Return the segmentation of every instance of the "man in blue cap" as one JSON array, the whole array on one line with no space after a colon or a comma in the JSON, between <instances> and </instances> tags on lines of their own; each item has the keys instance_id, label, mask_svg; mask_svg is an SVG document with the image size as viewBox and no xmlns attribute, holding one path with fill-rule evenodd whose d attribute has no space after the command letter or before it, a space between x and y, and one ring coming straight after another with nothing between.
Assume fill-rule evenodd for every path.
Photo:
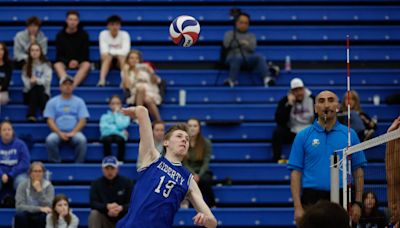
<instances>
[{"instance_id":1,"label":"man in blue cap","mask_svg":"<svg viewBox=\"0 0 400 228\"><path fill-rule=\"evenodd\" d=\"M88 222L89 228L111 228L115 227L117 221L123 217L128 210L129 206L131 191L133 184L129 178L118 175L119 169L119 162L115 156L106 156L102 162L102 168L103 176L94 181L91 186L90 193L90 201L91 211Z\"/></svg>"}]
</instances>

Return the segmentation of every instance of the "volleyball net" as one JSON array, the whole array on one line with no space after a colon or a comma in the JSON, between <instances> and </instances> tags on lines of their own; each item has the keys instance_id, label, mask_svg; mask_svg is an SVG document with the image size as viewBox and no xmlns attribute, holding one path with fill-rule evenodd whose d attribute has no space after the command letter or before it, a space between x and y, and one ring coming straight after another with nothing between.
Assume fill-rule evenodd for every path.
<instances>
[{"instance_id":1,"label":"volleyball net","mask_svg":"<svg viewBox=\"0 0 400 228\"><path fill-rule=\"evenodd\" d=\"M361 195L362 193L371 192L375 195L380 209L389 212L387 213L390 217L390 222L394 224L400 221L400 128L395 130L355 145L336 151L332 157L331 162L331 201L342 204L346 211L350 209L356 198L357 194ZM362 151L363 150L368 163L363 170L363 175L357 175L358 173L351 169L351 156Z\"/></svg>"}]
</instances>

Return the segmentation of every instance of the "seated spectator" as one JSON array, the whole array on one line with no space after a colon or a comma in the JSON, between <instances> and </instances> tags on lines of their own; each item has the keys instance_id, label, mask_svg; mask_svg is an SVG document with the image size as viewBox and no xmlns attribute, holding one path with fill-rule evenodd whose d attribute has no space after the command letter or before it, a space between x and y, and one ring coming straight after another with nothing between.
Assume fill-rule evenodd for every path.
<instances>
[{"instance_id":1,"label":"seated spectator","mask_svg":"<svg viewBox=\"0 0 400 228\"><path fill-rule=\"evenodd\" d=\"M44 179L44 175L46 171L43 163L39 162L34 162L30 165L29 172L30 177L20 184L17 189L16 198L16 213L14 221L14 228L44 228L46 224L46 215L52 212L51 206L54 196L54 188L50 181Z\"/></svg>"},{"instance_id":2,"label":"seated spectator","mask_svg":"<svg viewBox=\"0 0 400 228\"><path fill-rule=\"evenodd\" d=\"M298 78L293 78L290 83L290 89L287 96L283 97L279 102L275 114L275 120L277 124L277 127L274 131L272 140L273 156L275 162L281 163L287 163L286 159L282 158L282 144L292 144L297 133L306 127L310 126L313 122L314 118L314 100L310 90L305 87L303 81Z\"/></svg>"},{"instance_id":3,"label":"seated spectator","mask_svg":"<svg viewBox=\"0 0 400 228\"><path fill-rule=\"evenodd\" d=\"M183 162L185 166L192 174L194 179L197 183L205 199L205 201L210 208L216 206L214 193L212 187L212 173L209 169L209 164L211 156L212 150L212 146L210 140L206 139L201 133L200 124L199 120L194 118L190 118L187 122L189 130L190 144L188 152L187 157Z\"/></svg>"},{"instance_id":4,"label":"seated spectator","mask_svg":"<svg viewBox=\"0 0 400 228\"><path fill-rule=\"evenodd\" d=\"M117 65L121 70L127 55L130 49L130 36L128 32L120 30L121 26L121 18L116 15L112 15L107 20L107 25L108 29L101 32L99 36L99 40L101 59L101 65L100 78L97 86L105 86L106 82L106 77L112 65L114 58L118 61Z\"/></svg>"},{"instance_id":5,"label":"seated spectator","mask_svg":"<svg viewBox=\"0 0 400 228\"><path fill-rule=\"evenodd\" d=\"M223 45L227 53L225 62L229 67L229 77L224 83L232 87L236 84L236 79L239 74L242 67L253 70L256 70L264 80L264 85L267 87L275 84L275 80L271 76L265 57L260 54L255 52L257 44L256 36L252 33L248 31L249 27L250 19L250 15L246 13L242 12L235 18L235 30L231 31L227 31L224 36Z\"/></svg>"},{"instance_id":6,"label":"seated spectator","mask_svg":"<svg viewBox=\"0 0 400 228\"><path fill-rule=\"evenodd\" d=\"M371 227L382 228L386 227L386 223L385 216L378 208L378 200L375 193L371 191L367 191L363 193L363 198L362 196L363 201L361 218L360 219L357 228L367 228Z\"/></svg>"},{"instance_id":7,"label":"seated spectator","mask_svg":"<svg viewBox=\"0 0 400 228\"><path fill-rule=\"evenodd\" d=\"M46 222L46 228L77 228L79 223L79 218L74 214L71 211L68 199L65 195L61 194L57 195L56 195L53 201L52 206L52 212L48 214L47 213Z\"/></svg>"},{"instance_id":8,"label":"seated spectator","mask_svg":"<svg viewBox=\"0 0 400 228\"><path fill-rule=\"evenodd\" d=\"M52 75L52 69L49 63L44 56L41 47L35 43L30 46L28 50L29 54L27 61L23 68L22 73L22 79L24 86L23 90L24 96L24 103L28 105L28 109L26 117L28 121L32 122L36 122L36 110L39 109L42 113L49 98L50 94Z\"/></svg>"},{"instance_id":9,"label":"seated spectator","mask_svg":"<svg viewBox=\"0 0 400 228\"><path fill-rule=\"evenodd\" d=\"M155 121L152 123L153 135L154 141L156 149L157 149L162 156L164 153L164 143L165 127L165 123L162 121Z\"/></svg>"},{"instance_id":10,"label":"seated spectator","mask_svg":"<svg viewBox=\"0 0 400 228\"><path fill-rule=\"evenodd\" d=\"M129 91L129 95L127 99L127 103L131 105L141 105L147 107L153 119L157 121L161 121L161 117L157 105L161 105L161 98L158 87L157 83L152 75L154 75L154 71L146 64L139 64L140 57L138 51L132 50L134 51L130 51L126 59L125 64L121 73L123 90Z\"/></svg>"},{"instance_id":11,"label":"seated spectator","mask_svg":"<svg viewBox=\"0 0 400 228\"><path fill-rule=\"evenodd\" d=\"M366 113L362 111L360 101L359 95L356 91L352 90L350 93L350 104L351 116L350 121L351 127L355 130L359 137L361 142L370 139L374 134L377 127L377 122L369 117ZM347 91L343 97L341 108L342 113L338 115L342 117L339 119L341 123L347 125L347 100L348 102L347 95Z\"/></svg>"},{"instance_id":12,"label":"seated spectator","mask_svg":"<svg viewBox=\"0 0 400 228\"><path fill-rule=\"evenodd\" d=\"M77 11L72 10L67 12L66 17L66 24L64 28L57 34L56 41L56 63L54 64L54 68L59 78L67 77L66 69L72 69L77 71L74 77L74 87L78 86L86 77L90 69L89 54L89 36L85 30L80 26L79 15Z\"/></svg>"},{"instance_id":13,"label":"seated spectator","mask_svg":"<svg viewBox=\"0 0 400 228\"><path fill-rule=\"evenodd\" d=\"M90 192L90 204L91 210L88 221L88 228L111 227L115 227L117 222L128 212L131 193L133 185L131 180L118 174L119 170L119 163L116 157L112 156L108 156L103 159L102 164L102 168L103 176L93 182L92 181Z\"/></svg>"},{"instance_id":14,"label":"seated spectator","mask_svg":"<svg viewBox=\"0 0 400 228\"><path fill-rule=\"evenodd\" d=\"M47 124L52 132L46 137L46 146L49 156L49 162L62 162L59 153L59 147L60 143L68 143L74 146L75 150L75 162L79 163L84 161L87 147L87 141L85 135L80 131L85 127L87 118L89 118L89 113L84 100L77 96L73 95L73 78L69 77L65 77L60 80L60 88L61 94L50 99L46 106L44 113L44 117L47 118Z\"/></svg>"},{"instance_id":15,"label":"seated spectator","mask_svg":"<svg viewBox=\"0 0 400 228\"><path fill-rule=\"evenodd\" d=\"M0 42L0 105L4 105L8 103L9 101L9 96L8 89L12 75L12 66L11 62L9 58L9 53L6 45L4 42Z\"/></svg>"},{"instance_id":16,"label":"seated spectator","mask_svg":"<svg viewBox=\"0 0 400 228\"><path fill-rule=\"evenodd\" d=\"M26 145L23 141L16 137L11 123L8 121L3 121L0 125L0 188L0 194L5 196L14 194L7 194L7 190L13 187L13 190L16 190L19 184L24 181L27 177L27 171L29 167L30 161L30 155ZM0 201L2 201L1 197Z\"/></svg>"},{"instance_id":17,"label":"seated spectator","mask_svg":"<svg viewBox=\"0 0 400 228\"><path fill-rule=\"evenodd\" d=\"M157 85L159 89L159 93L161 97L161 99L162 101L165 96L166 85L166 81L164 80L156 74L155 70L156 70L155 66L152 62L146 61L145 62L141 54L143 53L138 50L131 50L133 51L137 54L139 59L139 63L147 65L149 67L144 66L143 68L151 75L151 81ZM129 90L128 92L128 98L129 96Z\"/></svg>"},{"instance_id":18,"label":"seated spectator","mask_svg":"<svg viewBox=\"0 0 400 228\"><path fill-rule=\"evenodd\" d=\"M47 55L48 39L40 29L41 23L40 18L34 16L27 19L26 24L26 29L22 31L18 32L14 38L14 56L15 64L16 68L21 69L25 64L28 59L29 54L28 49L32 44L36 43L40 45L42 49L45 56Z\"/></svg>"},{"instance_id":19,"label":"seated spectator","mask_svg":"<svg viewBox=\"0 0 400 228\"><path fill-rule=\"evenodd\" d=\"M113 95L109 101L109 106L111 110L109 110L101 116L100 123L101 141L103 144L104 152L104 156L111 156L111 144L115 142L118 146L118 160L123 161L125 154L125 143L128 138L128 133L127 129L130 123L130 117L126 116L120 112L121 108L121 100L118 95Z\"/></svg>"},{"instance_id":20,"label":"seated spectator","mask_svg":"<svg viewBox=\"0 0 400 228\"><path fill-rule=\"evenodd\" d=\"M326 201L321 201L316 204L312 206L307 210L297 226L299 228L350 228L349 221L349 216L347 212L338 204Z\"/></svg>"}]
</instances>

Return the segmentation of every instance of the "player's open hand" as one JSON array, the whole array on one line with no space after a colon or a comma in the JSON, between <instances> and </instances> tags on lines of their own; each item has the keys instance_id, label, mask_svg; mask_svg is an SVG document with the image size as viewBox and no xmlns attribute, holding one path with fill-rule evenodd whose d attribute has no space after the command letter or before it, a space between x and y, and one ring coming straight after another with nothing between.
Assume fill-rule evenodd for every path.
<instances>
[{"instance_id":1,"label":"player's open hand","mask_svg":"<svg viewBox=\"0 0 400 228\"><path fill-rule=\"evenodd\" d=\"M400 123L400 117L396 118L389 128L387 132L390 132L396 130L398 127L399 129Z\"/></svg>"},{"instance_id":2,"label":"player's open hand","mask_svg":"<svg viewBox=\"0 0 400 228\"><path fill-rule=\"evenodd\" d=\"M136 108L134 107L129 107L127 108L122 108L121 111L123 114L128 116L132 118L133 119L137 118L136 117L136 111L135 113Z\"/></svg>"},{"instance_id":3,"label":"player's open hand","mask_svg":"<svg viewBox=\"0 0 400 228\"><path fill-rule=\"evenodd\" d=\"M203 213L200 212L198 213L192 218L194 222L194 224L199 226L203 226L207 223L209 219L208 216L207 216Z\"/></svg>"}]
</instances>

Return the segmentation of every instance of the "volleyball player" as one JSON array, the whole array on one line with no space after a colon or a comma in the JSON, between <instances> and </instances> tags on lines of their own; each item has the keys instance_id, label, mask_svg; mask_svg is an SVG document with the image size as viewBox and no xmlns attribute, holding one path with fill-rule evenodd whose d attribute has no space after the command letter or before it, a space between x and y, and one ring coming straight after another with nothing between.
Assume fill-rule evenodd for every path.
<instances>
[{"instance_id":1,"label":"volleyball player","mask_svg":"<svg viewBox=\"0 0 400 228\"><path fill-rule=\"evenodd\" d=\"M140 139L137 172L139 176L132 194L130 206L129 210L126 216L118 222L117 228L133 228L154 227L161 228L172 227L173 223L174 217L180 207L181 200L187 198L192 204L198 213L193 218L194 224L207 227L217 227L217 221L209 208L204 201L201 193L192 175L187 169L182 166L182 161L186 155L189 147L189 137L186 125L179 124L172 127L166 132L164 143L166 154L162 157L155 147L152 133L152 129L147 109L142 106L125 108L121 111L132 118L137 118L139 125Z\"/></svg>"}]
</instances>

